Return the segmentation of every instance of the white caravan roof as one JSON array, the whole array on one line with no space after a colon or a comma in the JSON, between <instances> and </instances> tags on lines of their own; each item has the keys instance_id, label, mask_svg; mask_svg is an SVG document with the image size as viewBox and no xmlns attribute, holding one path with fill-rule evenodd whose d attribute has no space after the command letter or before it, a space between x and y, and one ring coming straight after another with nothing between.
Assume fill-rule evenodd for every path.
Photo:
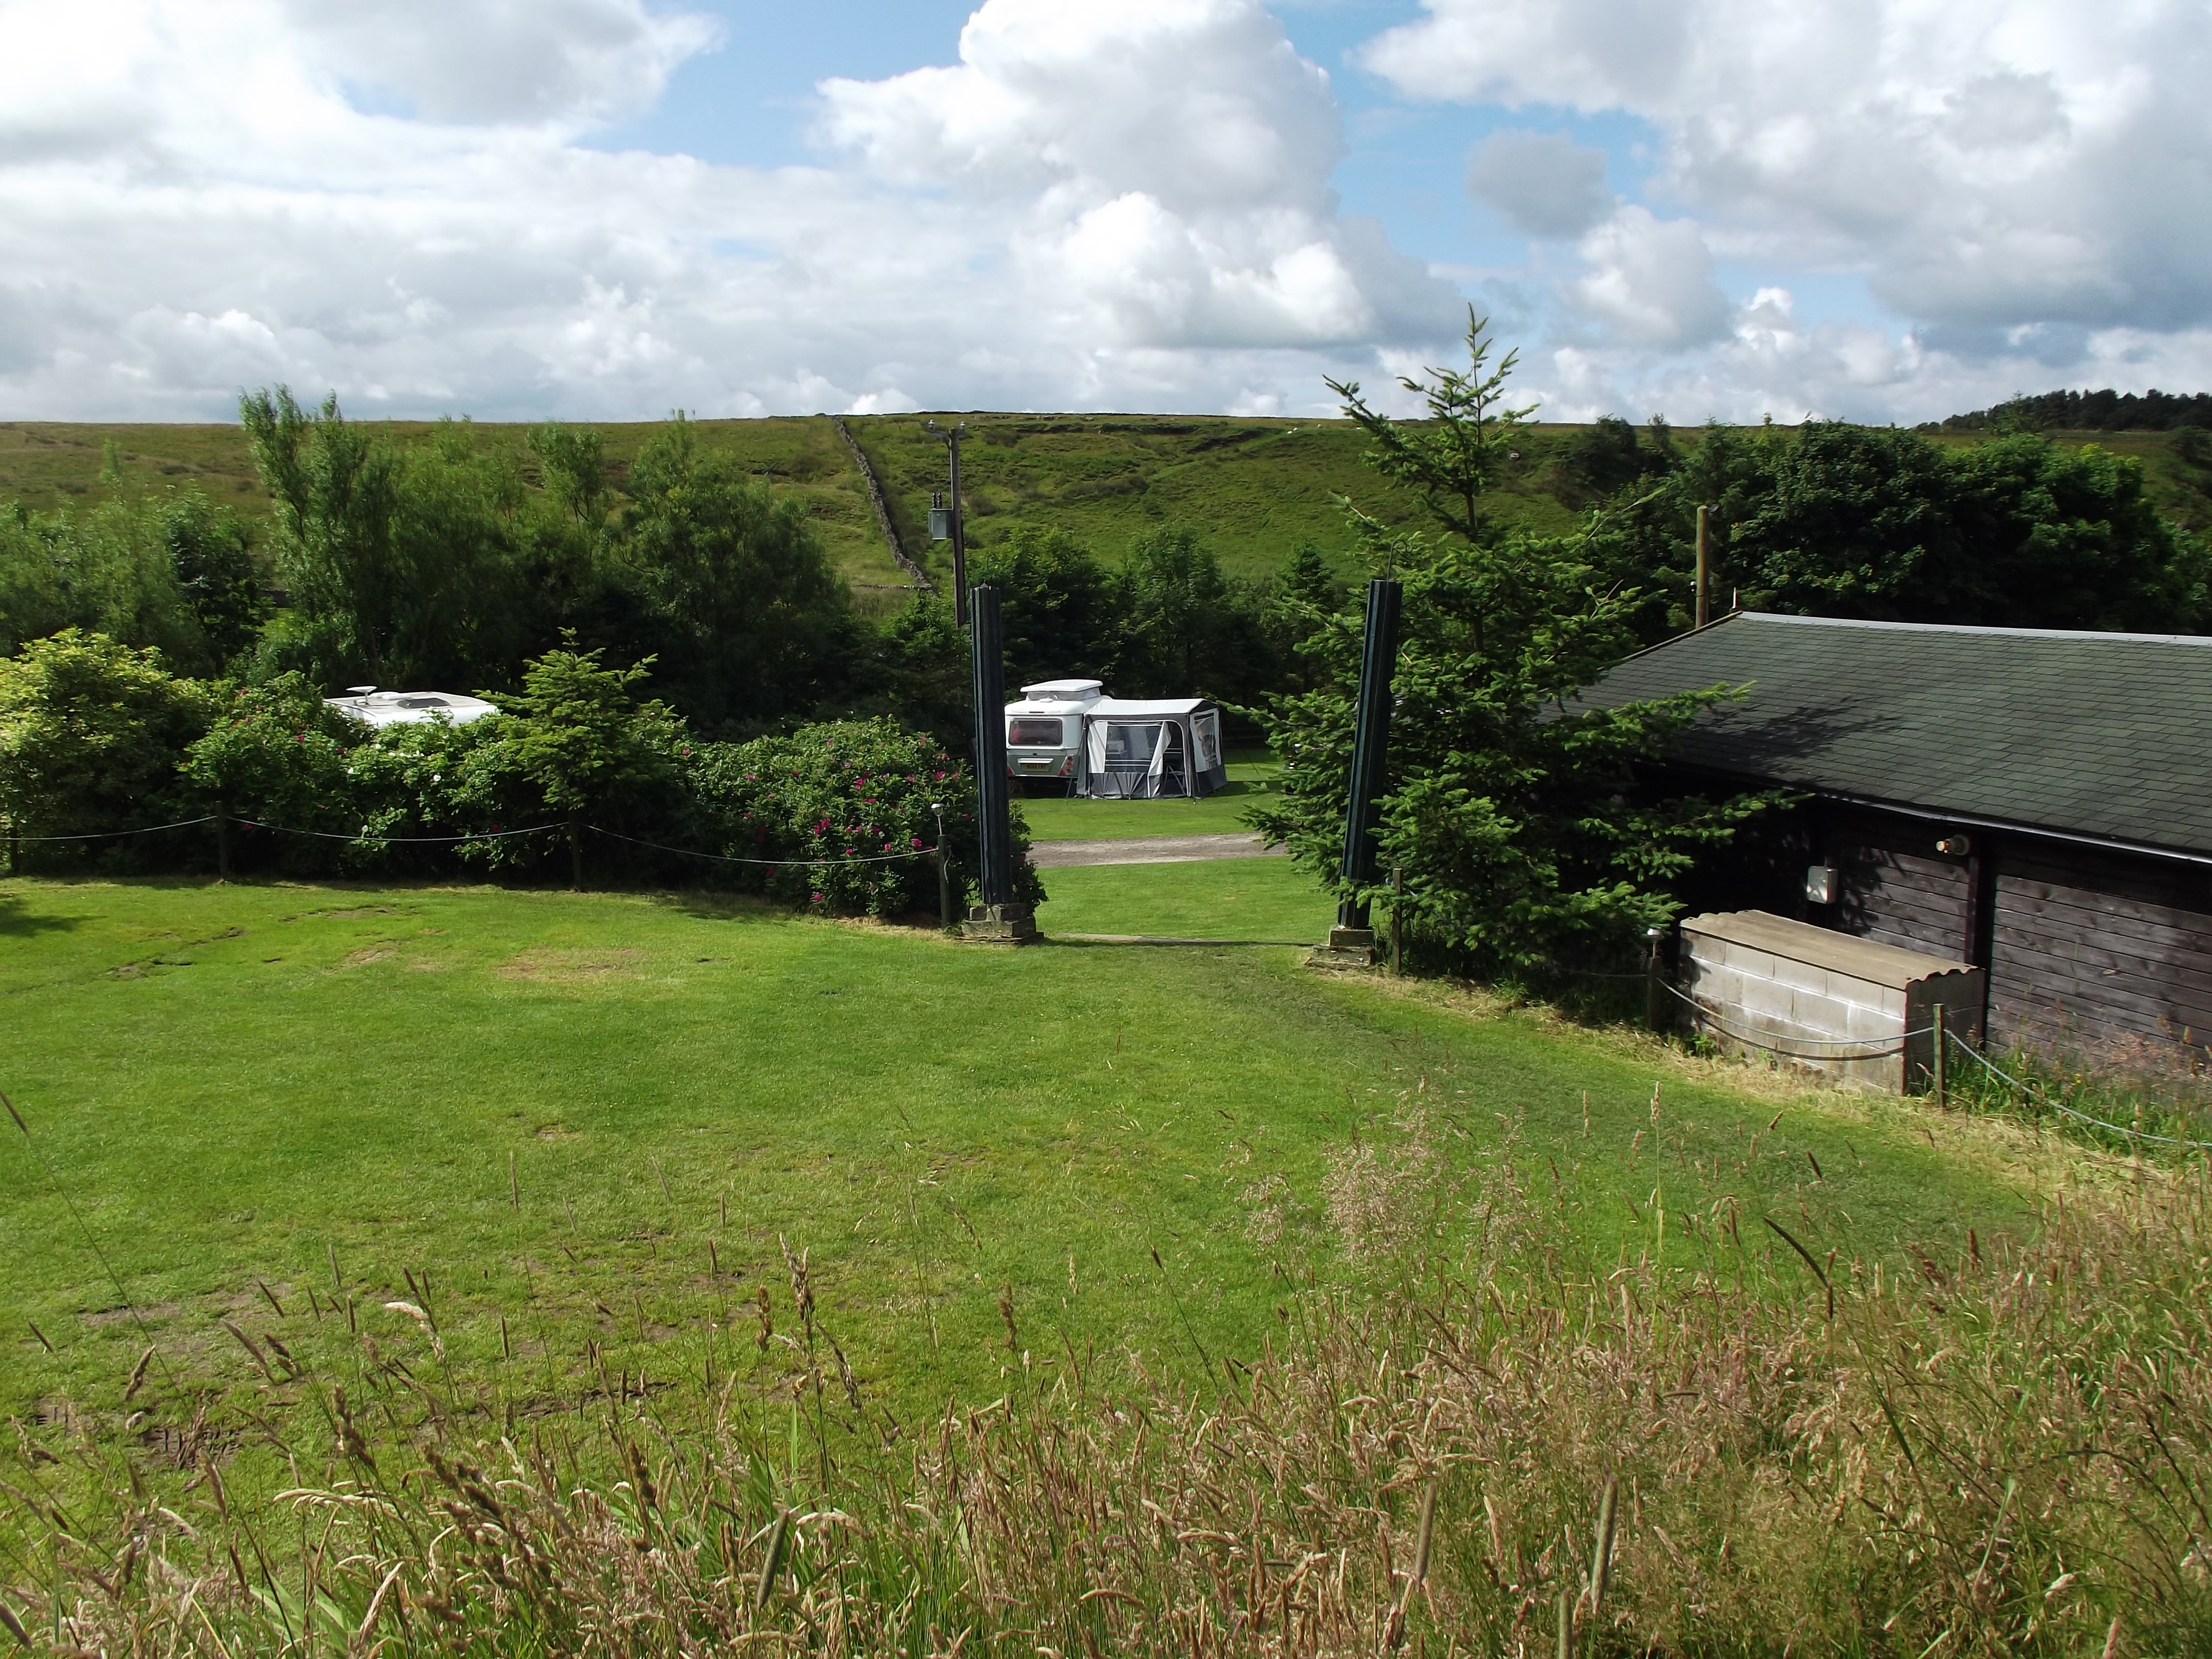
<instances>
[{"instance_id":1,"label":"white caravan roof","mask_svg":"<svg viewBox=\"0 0 2212 1659\"><path fill-rule=\"evenodd\" d=\"M494 704L471 696L445 692L382 690L371 688L352 688L356 695L325 699L326 704L370 726L379 728L393 725L427 722L442 717L459 726L498 712Z\"/></svg>"},{"instance_id":2,"label":"white caravan roof","mask_svg":"<svg viewBox=\"0 0 2212 1659\"><path fill-rule=\"evenodd\" d=\"M1096 700L1103 695L1103 682L1094 679L1075 679L1072 678L1025 684L1020 688L1024 699L1041 702L1079 702Z\"/></svg>"}]
</instances>

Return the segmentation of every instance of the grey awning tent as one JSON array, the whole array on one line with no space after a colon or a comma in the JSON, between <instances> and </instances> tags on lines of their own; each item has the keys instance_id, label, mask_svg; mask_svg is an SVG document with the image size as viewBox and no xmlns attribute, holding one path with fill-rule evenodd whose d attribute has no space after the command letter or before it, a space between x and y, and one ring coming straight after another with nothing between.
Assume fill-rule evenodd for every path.
<instances>
[{"instance_id":1,"label":"grey awning tent","mask_svg":"<svg viewBox=\"0 0 2212 1659\"><path fill-rule=\"evenodd\" d=\"M1227 783L1218 707L1208 699L1141 700L1101 698L1085 710L1085 752L1079 793L1102 799L1198 798L1212 793Z\"/></svg>"}]
</instances>

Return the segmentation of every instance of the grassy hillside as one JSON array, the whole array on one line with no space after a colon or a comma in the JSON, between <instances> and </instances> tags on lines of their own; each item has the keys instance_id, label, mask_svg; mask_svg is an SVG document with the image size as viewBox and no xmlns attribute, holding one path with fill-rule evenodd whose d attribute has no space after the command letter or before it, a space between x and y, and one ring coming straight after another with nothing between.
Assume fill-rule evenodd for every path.
<instances>
[{"instance_id":1,"label":"grassy hillside","mask_svg":"<svg viewBox=\"0 0 2212 1659\"><path fill-rule=\"evenodd\" d=\"M1924 1654L1972 1653L2203 1652L2212 1608L2191 1571L2212 1425L2198 1183L1915 1103L1820 1091L1442 986L1305 969L1297 951L1048 943L1018 953L689 893L519 893L485 887L0 880L0 1079L23 1128L0 1116L0 1625L32 1652L664 1656L710 1652L1194 1655L1545 1652L1596 1532L1587 1652L1771 1653ZM1327 902L1287 860L1051 871L1048 929L1310 939Z\"/></svg>"},{"instance_id":2,"label":"grassy hillside","mask_svg":"<svg viewBox=\"0 0 2212 1659\"><path fill-rule=\"evenodd\" d=\"M217 1322L340 1273L380 1332L411 1271L442 1286L433 1312L457 1351L498 1353L502 1313L536 1363L567 1364L590 1342L632 1370L689 1364L700 1331L672 1313L712 1274L742 1304L786 1279L776 1239L811 1249L823 1308L869 1391L919 1410L995 1386L1006 1347L998 1298L1010 1293L1043 1355L1090 1345L1181 1370L1188 1342L1249 1358L1274 1320L1280 1263L1327 1279L1340 1268L1321 1218L1328 1152L1417 1085L1475 1146L1493 1145L1512 1123L1555 1166L1594 1245L1698 1261L1704 1243L1648 1211L1656 1182L1669 1211L1769 1207L1848 1255L1948 1255L1970 1224L1987 1240L2031 1221L2031 1181L1959 1143L1954 1125L1898 1105L1763 1090L1747 1075L1518 1016L1478 1019L1373 982L1306 971L1297 952L1048 945L1015 956L905 930L809 921L726 897L245 884L0 881L0 990L15 1015L3 1082L35 1138L0 1137L0 1255L1 1414L112 1386L151 1339L185 1371L244 1372ZM1048 931L1315 938L1328 911L1306 872L1273 860L1049 872ZM63 1200L66 1194L154 1334L144 1337ZM1653 1162L1653 1081L1665 1080L1667 1157Z\"/></svg>"},{"instance_id":3,"label":"grassy hillside","mask_svg":"<svg viewBox=\"0 0 2212 1659\"><path fill-rule=\"evenodd\" d=\"M1276 570L1298 542L1310 540L1342 562L1354 542L1337 498L1348 497L1389 524L1414 522L1418 503L1362 465L1360 435L1348 422L1210 416L969 414L936 418L969 424L963 461L971 544L988 548L1022 524L1067 528L1113 562L1137 535L1167 524L1188 524L1204 531L1232 572L1255 577ZM240 428L234 425L115 425L0 422L0 501L19 500L33 511L100 500L104 456L112 444L129 489L194 483L254 518L269 509ZM825 416L701 422L705 441L807 502L838 565L872 609L896 604L908 580L886 551L857 467ZM851 417L847 423L877 470L905 550L937 574L948 561L927 538L931 493L945 486L945 450L917 415ZM1579 427L1549 425L1531 428L1521 462L1510 467L1492 506L1504 521L1543 532L1570 528L1586 503L1559 462ZM2053 433L2067 447L2094 442L2142 461L2160 510L2191 530L2212 526L2212 465L2188 461L2166 432ZM617 484L653 425L621 422L602 427ZM513 448L534 477L520 424L477 424L479 442ZM400 421L380 425L404 442L424 439L431 423ZM1954 446L1981 441L1980 434L1938 434L1936 441ZM1676 440L1693 447L1698 433L1686 428Z\"/></svg>"}]
</instances>

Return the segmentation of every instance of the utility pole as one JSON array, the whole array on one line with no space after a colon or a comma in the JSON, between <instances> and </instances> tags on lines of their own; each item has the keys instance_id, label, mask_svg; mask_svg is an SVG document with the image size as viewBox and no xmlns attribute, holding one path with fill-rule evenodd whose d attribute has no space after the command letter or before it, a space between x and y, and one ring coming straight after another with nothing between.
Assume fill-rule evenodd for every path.
<instances>
[{"instance_id":1,"label":"utility pole","mask_svg":"<svg viewBox=\"0 0 2212 1659\"><path fill-rule=\"evenodd\" d=\"M1695 626L1701 629L1710 623L1710 507L1701 503L1696 510L1696 567Z\"/></svg>"},{"instance_id":2,"label":"utility pole","mask_svg":"<svg viewBox=\"0 0 2212 1659\"><path fill-rule=\"evenodd\" d=\"M964 530L961 490L960 446L966 431L964 421L949 430L939 427L933 418L926 422L926 429L945 443L950 453L950 507L933 505L930 514L932 540L951 542L953 569L952 581L956 599L956 621L963 627L970 621L970 600L965 577Z\"/></svg>"}]
</instances>

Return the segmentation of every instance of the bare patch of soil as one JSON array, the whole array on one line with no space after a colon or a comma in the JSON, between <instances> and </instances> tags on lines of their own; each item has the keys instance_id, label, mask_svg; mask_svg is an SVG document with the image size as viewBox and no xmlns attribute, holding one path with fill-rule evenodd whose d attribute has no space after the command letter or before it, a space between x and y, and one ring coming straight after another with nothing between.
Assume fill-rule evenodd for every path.
<instances>
[{"instance_id":1,"label":"bare patch of soil","mask_svg":"<svg viewBox=\"0 0 2212 1659\"><path fill-rule=\"evenodd\" d=\"M593 982L617 979L633 980L641 977L645 952L633 948L611 947L598 949L545 947L522 951L501 965L498 970L502 977L531 982L549 983Z\"/></svg>"}]
</instances>

